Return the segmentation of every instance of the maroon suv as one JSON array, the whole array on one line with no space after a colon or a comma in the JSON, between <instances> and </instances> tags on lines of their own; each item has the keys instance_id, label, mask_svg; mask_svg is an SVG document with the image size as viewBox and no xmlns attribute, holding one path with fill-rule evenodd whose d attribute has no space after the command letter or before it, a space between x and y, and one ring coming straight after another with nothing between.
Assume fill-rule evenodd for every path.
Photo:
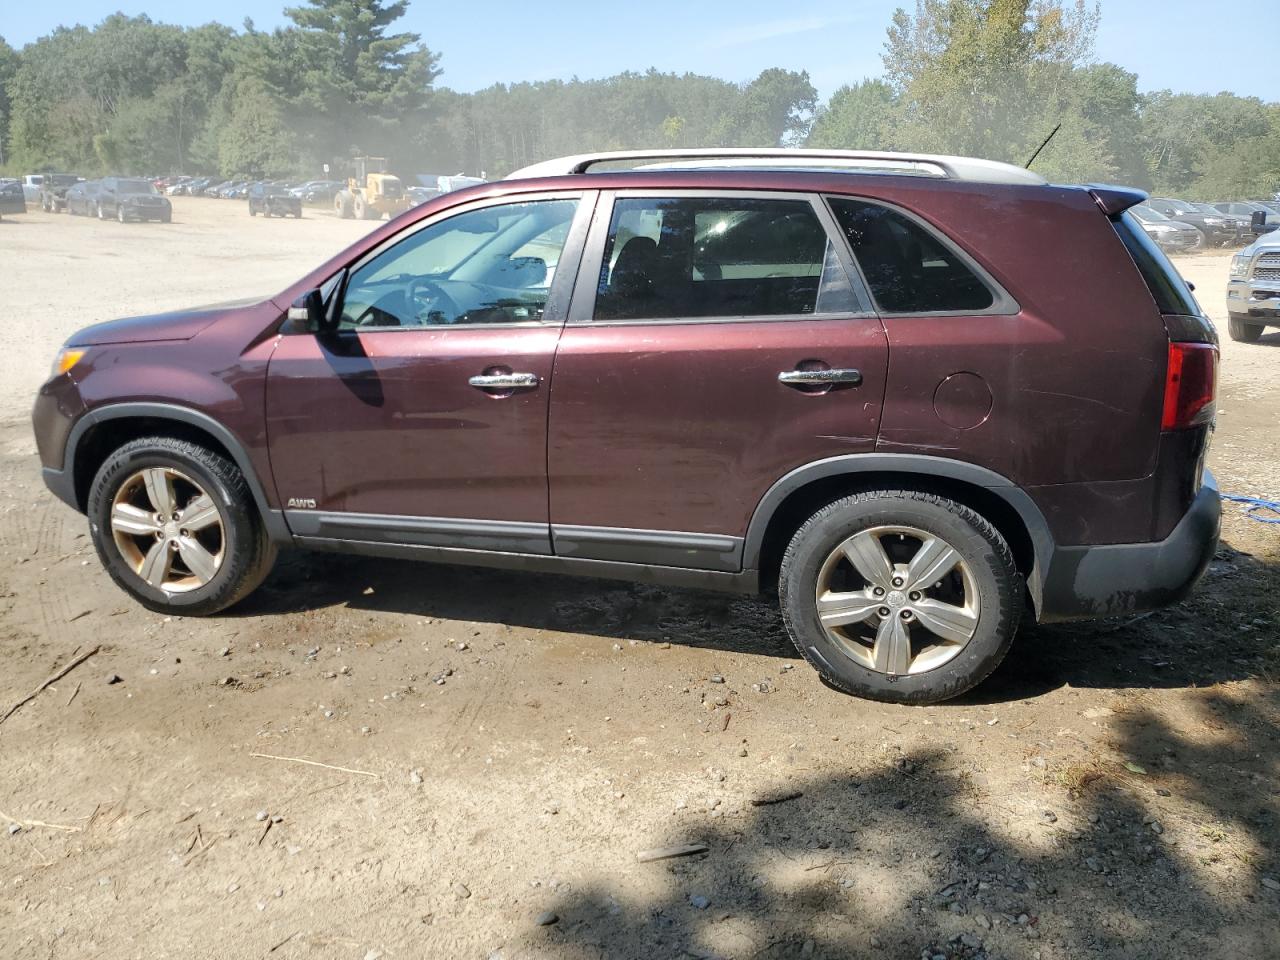
<instances>
[{"instance_id":1,"label":"maroon suv","mask_svg":"<svg viewBox=\"0 0 1280 960\"><path fill-rule=\"evenodd\" d=\"M1050 185L1019 167L961 158L840 152L721 151L575 157L538 165L507 180L442 196L391 221L269 301L96 324L69 339L33 415L47 485L87 517L101 561L120 586L151 610L209 615L241 599L264 579L281 545L742 591L776 588L787 627L801 653L836 687L875 699L922 703L954 696L985 678L1006 654L1025 607L1040 621L1114 616L1178 601L1196 581L1216 548L1220 501L1204 460L1215 405L1216 334L1183 281L1128 213L1145 195L1126 189Z\"/></svg>"}]
</instances>

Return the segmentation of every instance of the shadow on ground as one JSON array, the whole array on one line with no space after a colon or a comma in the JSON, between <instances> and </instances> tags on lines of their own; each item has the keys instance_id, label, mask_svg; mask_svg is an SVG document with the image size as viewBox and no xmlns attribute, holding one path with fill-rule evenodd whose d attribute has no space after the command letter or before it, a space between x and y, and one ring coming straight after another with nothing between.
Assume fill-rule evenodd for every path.
<instances>
[{"instance_id":1,"label":"shadow on ground","mask_svg":"<svg viewBox=\"0 0 1280 960\"><path fill-rule=\"evenodd\" d=\"M620 958L691 957L1027 957L1149 957L1228 958L1276 956L1280 894L1261 882L1277 875L1276 704L1204 698L1202 722L1215 722L1214 735L1193 745L1148 712L1121 713L1113 722L1114 752L1089 778L1050 769L1046 775L1078 777L1068 793L1028 782L1028 791L1058 798L1057 810L1045 812L1016 797L989 794L948 750L905 755L888 752L873 769L840 777L797 779L785 785L803 796L699 820L654 841L653 847L699 841L709 846L706 855L634 865L582 889L558 890L533 908L524 930L493 957ZM544 909L558 920L540 927L532 911Z\"/></svg>"},{"instance_id":2,"label":"shadow on ground","mask_svg":"<svg viewBox=\"0 0 1280 960\"><path fill-rule=\"evenodd\" d=\"M230 616L257 616L336 606L474 622L491 622L616 639L667 641L693 647L786 658L797 657L772 599L669 589L609 581L300 552L284 559L264 588L233 610ZM1277 624L1274 597L1280 596L1280 565L1223 546L1192 598L1172 608L1132 618L1075 624L1035 626L1028 616L1006 662L978 688L953 703L962 706L1026 699L1066 685L1079 688L1186 688L1251 678L1276 667Z\"/></svg>"}]
</instances>

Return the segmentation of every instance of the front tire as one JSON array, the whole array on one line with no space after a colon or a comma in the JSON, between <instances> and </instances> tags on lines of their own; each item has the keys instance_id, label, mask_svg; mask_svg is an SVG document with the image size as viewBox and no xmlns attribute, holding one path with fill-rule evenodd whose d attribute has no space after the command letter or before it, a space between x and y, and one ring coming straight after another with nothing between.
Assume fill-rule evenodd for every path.
<instances>
[{"instance_id":1,"label":"front tire","mask_svg":"<svg viewBox=\"0 0 1280 960\"><path fill-rule=\"evenodd\" d=\"M968 507L937 495L907 490L886 490L854 494L820 509L796 531L783 558L779 578L779 597L784 623L799 651L831 686L863 698L905 704L935 703L960 695L986 678L1003 660L1016 633L1025 590L1007 542L987 520Z\"/></svg>"},{"instance_id":2,"label":"front tire","mask_svg":"<svg viewBox=\"0 0 1280 960\"><path fill-rule=\"evenodd\" d=\"M212 614L233 605L255 589L269 572L276 556L244 476L233 462L213 451L193 443L166 437L151 437L132 441L112 453L99 469L91 486L87 508L91 535L101 561L116 584L149 610L191 616Z\"/></svg>"},{"instance_id":3,"label":"front tire","mask_svg":"<svg viewBox=\"0 0 1280 960\"><path fill-rule=\"evenodd\" d=\"M124 207L122 205L118 205L116 209L117 219L119 223L123 224L127 222L127 218Z\"/></svg>"},{"instance_id":4,"label":"front tire","mask_svg":"<svg viewBox=\"0 0 1280 960\"><path fill-rule=\"evenodd\" d=\"M1229 314L1228 327L1229 337L1234 341L1249 343L1254 343L1260 338L1265 328L1263 324L1252 323L1237 315Z\"/></svg>"}]
</instances>

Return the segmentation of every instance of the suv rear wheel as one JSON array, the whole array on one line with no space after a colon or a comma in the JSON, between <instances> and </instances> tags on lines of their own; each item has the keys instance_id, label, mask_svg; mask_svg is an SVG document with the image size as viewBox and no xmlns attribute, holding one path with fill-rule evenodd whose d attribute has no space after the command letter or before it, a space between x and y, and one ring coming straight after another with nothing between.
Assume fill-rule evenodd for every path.
<instances>
[{"instance_id":1,"label":"suv rear wheel","mask_svg":"<svg viewBox=\"0 0 1280 960\"><path fill-rule=\"evenodd\" d=\"M841 499L819 510L795 532L780 569L779 595L784 622L799 651L830 684L846 692L878 701L920 704L938 702L959 695L987 677L1004 658L1015 634L1022 607L1023 585L1007 542L987 520L966 506L933 494L902 490L866 492Z\"/></svg>"},{"instance_id":2,"label":"suv rear wheel","mask_svg":"<svg viewBox=\"0 0 1280 960\"><path fill-rule=\"evenodd\" d=\"M1233 341L1252 343L1257 341L1263 333L1264 325L1249 322L1245 319L1236 315L1229 315L1228 324L1228 334Z\"/></svg>"},{"instance_id":3,"label":"suv rear wheel","mask_svg":"<svg viewBox=\"0 0 1280 960\"><path fill-rule=\"evenodd\" d=\"M260 584L274 563L275 549L267 537L245 479L237 467L225 457L193 443L163 436L136 440L117 449L99 469L90 490L88 509L92 539L102 562L115 582L148 609L184 615L208 615L236 603Z\"/></svg>"}]
</instances>

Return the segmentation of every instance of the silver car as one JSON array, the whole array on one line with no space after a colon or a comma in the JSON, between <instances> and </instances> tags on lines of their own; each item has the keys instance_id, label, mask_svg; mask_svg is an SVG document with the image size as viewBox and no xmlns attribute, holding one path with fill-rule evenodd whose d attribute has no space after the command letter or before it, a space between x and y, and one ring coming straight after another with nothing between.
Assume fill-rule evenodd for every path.
<instances>
[{"instance_id":1,"label":"silver car","mask_svg":"<svg viewBox=\"0 0 1280 960\"><path fill-rule=\"evenodd\" d=\"M1244 342L1256 342L1267 326L1280 326L1280 233L1271 233L1259 238L1232 258L1227 289L1228 333L1233 340Z\"/></svg>"}]
</instances>

